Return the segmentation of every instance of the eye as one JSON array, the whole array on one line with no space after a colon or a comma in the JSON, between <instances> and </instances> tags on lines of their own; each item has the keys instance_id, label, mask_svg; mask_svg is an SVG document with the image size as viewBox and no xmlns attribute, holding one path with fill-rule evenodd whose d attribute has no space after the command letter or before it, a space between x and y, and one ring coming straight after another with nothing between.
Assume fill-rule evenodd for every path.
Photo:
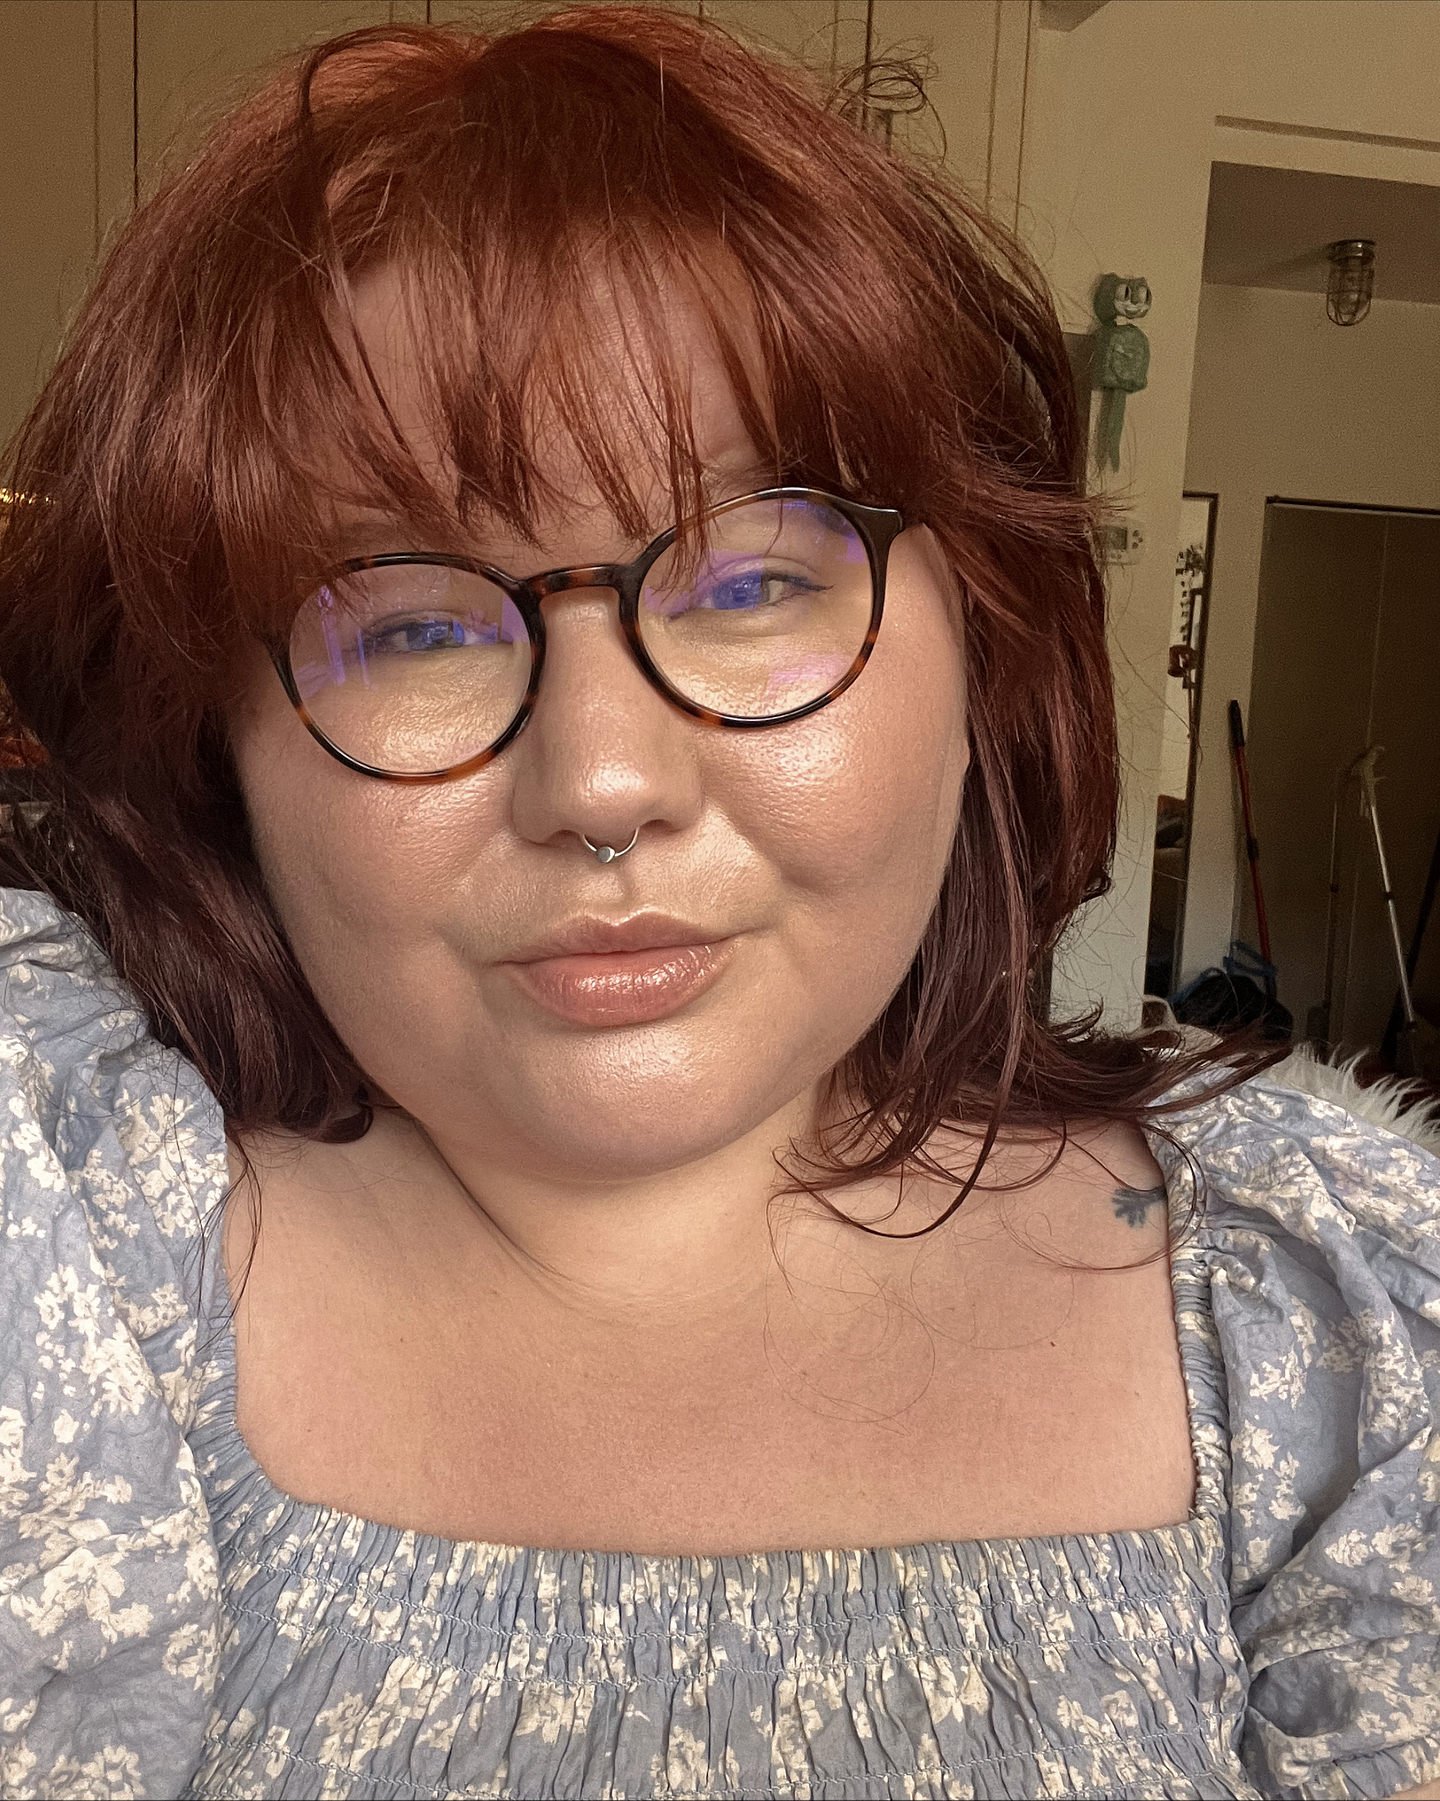
<instances>
[{"instance_id":1,"label":"eye","mask_svg":"<svg viewBox=\"0 0 1440 1801\"><path fill-rule=\"evenodd\" d=\"M697 597L698 604L718 610L752 610L780 605L786 600L823 591L822 586L798 574L757 569L733 574L717 582L702 595Z\"/></svg>"},{"instance_id":2,"label":"eye","mask_svg":"<svg viewBox=\"0 0 1440 1801\"><path fill-rule=\"evenodd\" d=\"M367 654L424 653L496 643L499 638L499 626L487 622L465 621L459 618L427 616L416 618L379 621L367 627L362 637Z\"/></svg>"}]
</instances>

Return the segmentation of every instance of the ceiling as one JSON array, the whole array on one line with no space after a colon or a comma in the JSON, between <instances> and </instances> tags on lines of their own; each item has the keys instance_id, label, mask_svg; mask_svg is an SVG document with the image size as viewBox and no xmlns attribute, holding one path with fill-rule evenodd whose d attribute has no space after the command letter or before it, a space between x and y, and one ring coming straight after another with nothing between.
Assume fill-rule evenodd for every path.
<instances>
[{"instance_id":1,"label":"ceiling","mask_svg":"<svg viewBox=\"0 0 1440 1801\"><path fill-rule=\"evenodd\" d=\"M1376 240L1375 298L1440 304L1440 187L1218 162L1212 168L1203 271L1205 282L1323 293L1328 272L1325 247L1337 239L1367 237Z\"/></svg>"}]
</instances>

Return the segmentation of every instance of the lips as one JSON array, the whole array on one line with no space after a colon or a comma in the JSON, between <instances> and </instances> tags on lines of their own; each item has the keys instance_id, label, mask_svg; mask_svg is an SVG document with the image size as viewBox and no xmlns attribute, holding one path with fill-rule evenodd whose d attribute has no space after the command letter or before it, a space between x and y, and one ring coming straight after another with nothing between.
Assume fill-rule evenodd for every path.
<instances>
[{"instance_id":1,"label":"lips","mask_svg":"<svg viewBox=\"0 0 1440 1801\"><path fill-rule=\"evenodd\" d=\"M616 923L588 919L572 922L510 961L514 978L527 995L553 1016L573 1024L595 1027L637 1025L664 1018L696 999L716 981L729 960L735 941L731 936L705 932L705 928L661 916L642 916Z\"/></svg>"},{"instance_id":2,"label":"lips","mask_svg":"<svg viewBox=\"0 0 1440 1801\"><path fill-rule=\"evenodd\" d=\"M526 965L541 960L583 955L610 955L717 943L729 935L721 930L658 913L636 915L627 920L614 922L588 916L568 922L528 947L515 953L509 961Z\"/></svg>"}]
</instances>

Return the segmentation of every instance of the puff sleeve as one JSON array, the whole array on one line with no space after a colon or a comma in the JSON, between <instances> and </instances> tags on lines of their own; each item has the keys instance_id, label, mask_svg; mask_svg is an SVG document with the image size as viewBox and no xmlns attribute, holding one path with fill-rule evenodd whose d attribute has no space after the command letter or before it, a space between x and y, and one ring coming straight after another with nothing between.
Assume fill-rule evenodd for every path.
<instances>
[{"instance_id":1,"label":"puff sleeve","mask_svg":"<svg viewBox=\"0 0 1440 1801\"><path fill-rule=\"evenodd\" d=\"M7 1797L147 1797L179 1795L198 1760L216 1678L220 1635L219 1571L208 1512L186 1437L204 1381L198 1289L201 1220L226 1191L225 1137L217 1105L192 1068L157 1044L79 923L39 895L0 889L0 1793Z\"/></svg>"},{"instance_id":2,"label":"puff sleeve","mask_svg":"<svg viewBox=\"0 0 1440 1801\"><path fill-rule=\"evenodd\" d=\"M1208 1198L1202 1234L1218 1360L1229 1408L1232 1619L1251 1678L1240 1756L1252 1781L1265 1797L1387 1797L1440 1776L1440 1482L1440 1161L1414 1142L1266 1077L1174 1121L1173 1130L1203 1171ZM1184 1179L1175 1148L1155 1143L1169 1181Z\"/></svg>"}]
</instances>

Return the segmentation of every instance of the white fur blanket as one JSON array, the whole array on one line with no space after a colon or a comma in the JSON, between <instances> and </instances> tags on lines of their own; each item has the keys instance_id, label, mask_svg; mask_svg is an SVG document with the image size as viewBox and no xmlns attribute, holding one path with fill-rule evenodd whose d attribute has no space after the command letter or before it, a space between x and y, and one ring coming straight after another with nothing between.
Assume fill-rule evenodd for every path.
<instances>
[{"instance_id":1,"label":"white fur blanket","mask_svg":"<svg viewBox=\"0 0 1440 1801\"><path fill-rule=\"evenodd\" d=\"M1285 1060L1266 1072L1264 1078L1342 1106L1351 1113L1406 1138L1440 1157L1440 1104L1404 1078L1386 1077L1363 1087L1355 1077L1360 1055L1334 1065L1319 1058L1308 1044L1300 1044Z\"/></svg>"}]
</instances>

